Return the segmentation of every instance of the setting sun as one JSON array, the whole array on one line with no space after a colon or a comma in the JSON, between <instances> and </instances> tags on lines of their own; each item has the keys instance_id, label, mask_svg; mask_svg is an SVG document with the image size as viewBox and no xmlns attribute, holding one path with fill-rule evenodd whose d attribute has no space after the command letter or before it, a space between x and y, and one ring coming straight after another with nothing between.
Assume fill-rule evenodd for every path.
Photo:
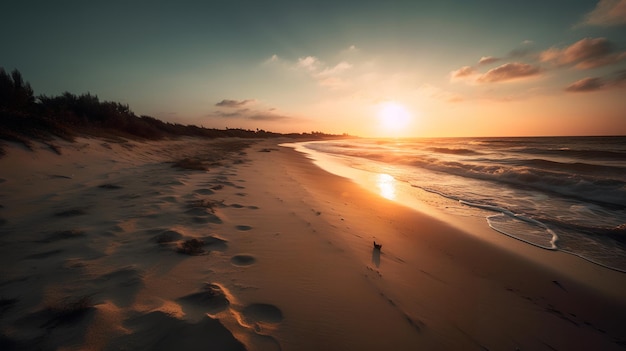
<instances>
[{"instance_id":1,"label":"setting sun","mask_svg":"<svg viewBox=\"0 0 626 351\"><path fill-rule=\"evenodd\" d=\"M381 104L378 112L378 116L380 123L380 125L384 130L389 131L396 132L404 130L411 122L412 116L408 109L404 106L396 102L386 102Z\"/></svg>"}]
</instances>

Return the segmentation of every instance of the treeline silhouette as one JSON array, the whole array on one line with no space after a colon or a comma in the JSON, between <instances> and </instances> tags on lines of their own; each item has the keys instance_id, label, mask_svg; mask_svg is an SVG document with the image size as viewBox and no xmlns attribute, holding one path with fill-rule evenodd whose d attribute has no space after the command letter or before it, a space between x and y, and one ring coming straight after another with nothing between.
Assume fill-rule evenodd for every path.
<instances>
[{"instance_id":1,"label":"treeline silhouette","mask_svg":"<svg viewBox=\"0 0 626 351\"><path fill-rule=\"evenodd\" d=\"M320 138L333 136L321 132L282 134L263 130L227 129L215 129L165 122L150 116L138 116L131 111L128 105L109 101L100 101L97 96L86 93L79 96L66 92L58 96L49 96L41 95L36 97L29 83L25 82L20 72L16 69L9 74L0 66L0 139L19 142L30 148L32 139L48 142L56 137L71 141L77 136L81 135L105 137L118 137L153 140L179 136L189 136L210 138L227 137L254 138L264 138L284 136L306 138Z\"/></svg>"}]
</instances>

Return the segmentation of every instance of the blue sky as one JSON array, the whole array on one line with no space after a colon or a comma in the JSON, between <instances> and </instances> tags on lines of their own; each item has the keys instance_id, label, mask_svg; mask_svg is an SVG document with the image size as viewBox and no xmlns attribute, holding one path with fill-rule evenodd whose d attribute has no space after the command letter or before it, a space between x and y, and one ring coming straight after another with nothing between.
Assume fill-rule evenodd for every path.
<instances>
[{"instance_id":1,"label":"blue sky","mask_svg":"<svg viewBox=\"0 0 626 351\"><path fill-rule=\"evenodd\" d=\"M118 1L96 2L72 1L14 1L3 6L4 17L0 25L0 65L7 70L19 69L38 94L56 95L65 91L96 94L102 99L128 103L133 111L171 121L215 127L260 128L282 132L323 131L371 136L420 136L626 134L626 104L621 97L626 90L626 1L537 1L511 2L483 1L208 1ZM409 124L382 129L380 120L393 117L381 115L381 106L390 102L401 106L411 116Z\"/></svg>"}]
</instances>

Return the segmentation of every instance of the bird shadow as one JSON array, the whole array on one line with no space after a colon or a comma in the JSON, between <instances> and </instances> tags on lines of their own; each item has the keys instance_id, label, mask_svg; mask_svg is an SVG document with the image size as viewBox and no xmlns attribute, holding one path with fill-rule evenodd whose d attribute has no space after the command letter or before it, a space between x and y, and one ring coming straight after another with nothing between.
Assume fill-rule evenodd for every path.
<instances>
[{"instance_id":1,"label":"bird shadow","mask_svg":"<svg viewBox=\"0 0 626 351\"><path fill-rule=\"evenodd\" d=\"M376 248L373 248L372 251L372 256L371 260L374 265L378 268L380 267L380 253L381 255L380 249Z\"/></svg>"}]
</instances>

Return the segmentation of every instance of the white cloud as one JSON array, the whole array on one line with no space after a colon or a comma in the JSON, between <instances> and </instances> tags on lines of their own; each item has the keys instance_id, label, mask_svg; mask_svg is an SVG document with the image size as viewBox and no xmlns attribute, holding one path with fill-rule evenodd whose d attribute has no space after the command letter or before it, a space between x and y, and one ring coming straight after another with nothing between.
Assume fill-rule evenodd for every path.
<instances>
[{"instance_id":1,"label":"white cloud","mask_svg":"<svg viewBox=\"0 0 626 351\"><path fill-rule=\"evenodd\" d=\"M309 71L316 71L319 66L320 66L320 62L316 57L312 56L306 56L308 57L303 57L298 59L297 66L305 69Z\"/></svg>"},{"instance_id":2,"label":"white cloud","mask_svg":"<svg viewBox=\"0 0 626 351\"><path fill-rule=\"evenodd\" d=\"M269 64L279 62L281 60L277 54L273 54L272 56L264 61L263 64Z\"/></svg>"},{"instance_id":3,"label":"white cloud","mask_svg":"<svg viewBox=\"0 0 626 351\"><path fill-rule=\"evenodd\" d=\"M347 62L343 61L334 66L335 67L330 67L324 68L321 72L317 73L321 76L325 76L341 74L341 73L346 71L352 68L352 65Z\"/></svg>"},{"instance_id":4,"label":"white cloud","mask_svg":"<svg viewBox=\"0 0 626 351\"><path fill-rule=\"evenodd\" d=\"M284 67L288 69L303 72L316 81L320 85L332 89L337 89L347 87L349 83L346 78L345 73L353 68L352 64L346 61L342 61L333 66L327 64L314 56L307 56L299 57L295 62L291 62L282 59L275 55L274 54L271 58L265 61L266 63L273 62L279 63Z\"/></svg>"}]
</instances>

